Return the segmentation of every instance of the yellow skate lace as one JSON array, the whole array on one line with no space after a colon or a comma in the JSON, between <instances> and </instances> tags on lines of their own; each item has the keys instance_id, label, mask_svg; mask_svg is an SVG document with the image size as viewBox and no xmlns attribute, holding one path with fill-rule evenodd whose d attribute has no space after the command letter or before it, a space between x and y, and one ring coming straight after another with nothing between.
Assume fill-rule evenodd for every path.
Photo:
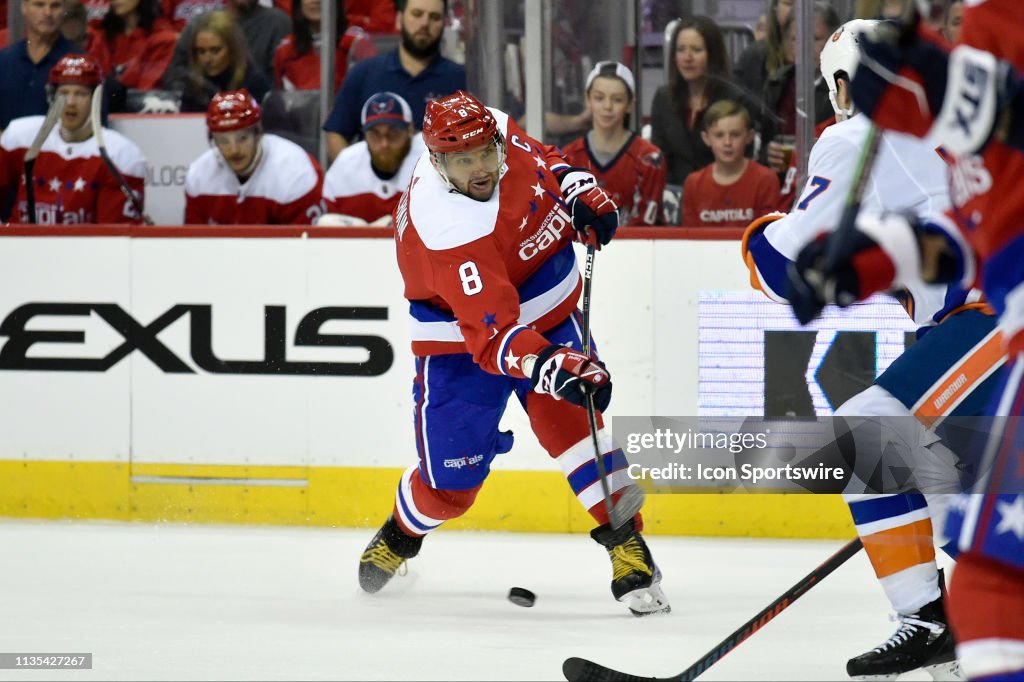
<instances>
[{"instance_id":1,"label":"yellow skate lace","mask_svg":"<svg viewBox=\"0 0 1024 682\"><path fill-rule=\"evenodd\" d=\"M381 569L386 571L391 574L395 574L402 567L406 560L402 557L394 553L390 549L385 543L381 542L373 547L365 550L360 559L361 563L371 563Z\"/></svg>"},{"instance_id":2,"label":"yellow skate lace","mask_svg":"<svg viewBox=\"0 0 1024 682\"><path fill-rule=\"evenodd\" d=\"M613 581L618 580L633 572L639 572L649 575L653 574L652 568L646 563L642 546L634 537L619 545L612 547L610 551L613 567Z\"/></svg>"}]
</instances>

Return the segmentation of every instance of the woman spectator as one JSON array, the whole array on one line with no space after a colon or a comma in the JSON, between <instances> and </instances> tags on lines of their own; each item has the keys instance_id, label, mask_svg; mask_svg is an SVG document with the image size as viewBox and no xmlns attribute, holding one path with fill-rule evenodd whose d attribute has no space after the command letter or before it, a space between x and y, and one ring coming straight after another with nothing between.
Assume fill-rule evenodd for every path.
<instances>
[{"instance_id":1,"label":"woman spectator","mask_svg":"<svg viewBox=\"0 0 1024 682\"><path fill-rule=\"evenodd\" d=\"M785 64L785 48L782 27L791 15L795 0L771 0L768 11L762 16L766 18L766 34L764 39L752 43L745 48L736 62L734 72L735 82L752 99L759 98L768 75Z\"/></svg>"},{"instance_id":2,"label":"woman spectator","mask_svg":"<svg viewBox=\"0 0 1024 682\"><path fill-rule=\"evenodd\" d=\"M764 87L762 102L764 108L762 112L762 162L780 174L787 172L787 154L780 145L772 141L781 136L787 136L791 139L796 134L796 85L795 81L796 41L796 16L791 14L783 28L786 39L786 64L770 75ZM839 17L831 6L821 0L814 2L814 62L815 66L814 107L814 126L822 124L833 118L833 110L828 95L828 88L818 69L820 52L826 41L840 25ZM773 111L778 115L768 115Z\"/></svg>"},{"instance_id":3,"label":"woman spectator","mask_svg":"<svg viewBox=\"0 0 1024 682\"><path fill-rule=\"evenodd\" d=\"M177 36L169 22L161 17L160 0L110 0L110 6L100 23L99 28L90 28L88 51L100 64L104 74L109 74L124 87L142 90L150 90L157 86L172 57Z\"/></svg>"},{"instance_id":4,"label":"woman spectator","mask_svg":"<svg viewBox=\"0 0 1024 682\"><path fill-rule=\"evenodd\" d=\"M276 87L287 90L312 90L320 88L320 44L321 0L296 0L292 6L292 33L285 37L275 50L274 59L274 75ZM338 40L335 56L335 68L334 89L339 89L350 64L376 54L376 50L365 30L355 26L349 27L345 12L344 1L338 0L336 11L336 33Z\"/></svg>"},{"instance_id":5,"label":"woman spectator","mask_svg":"<svg viewBox=\"0 0 1024 682\"><path fill-rule=\"evenodd\" d=\"M660 150L628 129L629 112L633 109L635 82L632 74L626 66L616 62L607 61L598 63L588 75L585 86L585 96L593 118L593 127L588 133L562 148L571 165L589 169L619 206L620 225L648 225L663 224L661 213L661 202L665 184L665 167Z\"/></svg>"},{"instance_id":6,"label":"woman spectator","mask_svg":"<svg viewBox=\"0 0 1024 682\"><path fill-rule=\"evenodd\" d=\"M695 15L677 22L670 42L674 47L674 67L671 71L668 84L658 88L654 96L651 112L652 142L663 152L666 168L667 182L680 186L689 173L704 167L713 160L711 151L701 138L703 115L708 106L722 99L733 99L741 102L751 111L759 111L758 107L750 106L749 101L733 84L730 78L725 45L720 29L711 18L701 15Z\"/></svg>"},{"instance_id":7,"label":"woman spectator","mask_svg":"<svg viewBox=\"0 0 1024 682\"><path fill-rule=\"evenodd\" d=\"M959 41L964 4L963 0L947 0L942 17L942 23L941 34L951 43L958 43Z\"/></svg>"},{"instance_id":8,"label":"woman spectator","mask_svg":"<svg viewBox=\"0 0 1024 682\"><path fill-rule=\"evenodd\" d=\"M182 98L181 112L206 112L210 101L218 92L233 91L245 88L259 103L271 87L269 80L261 74L247 53L243 36L240 29L230 14L222 10L214 10L201 15L195 20L196 24L191 50L188 76Z\"/></svg>"}]
</instances>

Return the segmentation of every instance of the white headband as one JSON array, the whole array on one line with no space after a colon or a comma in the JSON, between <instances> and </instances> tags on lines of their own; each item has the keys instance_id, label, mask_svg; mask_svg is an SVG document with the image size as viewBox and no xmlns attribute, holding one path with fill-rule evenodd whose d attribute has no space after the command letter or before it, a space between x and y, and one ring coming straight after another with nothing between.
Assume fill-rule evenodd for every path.
<instances>
[{"instance_id":1,"label":"white headband","mask_svg":"<svg viewBox=\"0 0 1024 682\"><path fill-rule=\"evenodd\" d=\"M604 75L617 77L624 81L629 91L631 97L635 96L635 82L631 71L624 65L620 63L612 61L603 61L597 63L588 75L585 86L585 91L589 91L594 80L598 77ZM603 74L602 71L611 65L615 66L614 73Z\"/></svg>"}]
</instances>

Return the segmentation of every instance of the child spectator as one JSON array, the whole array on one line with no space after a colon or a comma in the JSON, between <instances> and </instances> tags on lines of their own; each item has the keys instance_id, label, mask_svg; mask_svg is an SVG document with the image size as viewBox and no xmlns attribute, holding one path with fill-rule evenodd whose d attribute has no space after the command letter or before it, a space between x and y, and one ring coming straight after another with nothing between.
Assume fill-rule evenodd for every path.
<instances>
[{"instance_id":1,"label":"child spectator","mask_svg":"<svg viewBox=\"0 0 1024 682\"><path fill-rule=\"evenodd\" d=\"M103 18L98 29L90 28L88 46L88 51L99 63L103 73L119 81L124 87L145 90L153 89L157 86L173 55L177 35L170 23L162 17L158 0L111 0L109 9Z\"/></svg>"},{"instance_id":2,"label":"child spectator","mask_svg":"<svg viewBox=\"0 0 1024 682\"><path fill-rule=\"evenodd\" d=\"M276 87L287 90L315 90L320 88L321 0L299 0L292 5L292 31L275 49L273 64ZM336 17L336 35L338 39L335 55L335 72L334 83L335 91L339 88L347 72L350 63L376 55L376 48L366 32L357 26L349 26L345 13L344 2L338 2Z\"/></svg>"},{"instance_id":3,"label":"child spectator","mask_svg":"<svg viewBox=\"0 0 1024 682\"><path fill-rule=\"evenodd\" d=\"M570 164L590 170L619 206L619 225L653 225L662 223L661 202L665 184L665 167L661 152L656 146L640 137L627 128L629 113L633 106L635 83L631 71L622 64L610 61L598 63L588 75L585 86L586 99L593 118L593 128L588 133L565 146L563 151Z\"/></svg>"},{"instance_id":4,"label":"child spectator","mask_svg":"<svg viewBox=\"0 0 1024 682\"><path fill-rule=\"evenodd\" d=\"M744 227L757 217L773 210L778 202L780 184L776 173L745 156L745 148L752 140L754 133L749 112L737 102L722 100L710 106L704 116L705 129L702 133L702 140L711 148L715 161L706 167L689 175L685 180L682 203L682 225L689 227Z\"/></svg>"},{"instance_id":5,"label":"child spectator","mask_svg":"<svg viewBox=\"0 0 1024 682\"><path fill-rule=\"evenodd\" d=\"M182 98L181 112L205 112L213 96L220 92L236 90L244 87L257 101L261 101L272 85L247 55L243 36L237 24L228 12L221 10L214 10L199 16L196 20L189 71Z\"/></svg>"}]
</instances>

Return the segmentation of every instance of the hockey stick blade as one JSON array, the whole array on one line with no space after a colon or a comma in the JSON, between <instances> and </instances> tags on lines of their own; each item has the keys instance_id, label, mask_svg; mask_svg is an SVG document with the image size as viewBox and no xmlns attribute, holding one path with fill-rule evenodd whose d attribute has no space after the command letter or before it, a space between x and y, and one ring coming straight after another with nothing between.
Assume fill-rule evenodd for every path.
<instances>
[{"instance_id":1,"label":"hockey stick blade","mask_svg":"<svg viewBox=\"0 0 1024 682\"><path fill-rule=\"evenodd\" d=\"M34 165L37 158L45 141L55 126L59 121L62 115L66 100L64 95L56 95L53 100L40 129L31 144L24 157L24 174L26 186L26 205L29 224L36 224Z\"/></svg>"},{"instance_id":2,"label":"hockey stick blade","mask_svg":"<svg viewBox=\"0 0 1024 682\"><path fill-rule=\"evenodd\" d=\"M107 150L103 136L102 115L102 103L104 87L102 81L94 90L91 105L91 123L93 135L96 141L102 160L118 184L122 192L130 202L133 208L146 225L153 225L153 221L145 214L143 206L136 192L131 189L123 175L112 161Z\"/></svg>"},{"instance_id":3,"label":"hockey stick blade","mask_svg":"<svg viewBox=\"0 0 1024 682\"><path fill-rule=\"evenodd\" d=\"M631 485L622 490L620 497L613 505L610 520L613 527L618 528L625 524L639 512L645 501L645 494L637 485Z\"/></svg>"},{"instance_id":4,"label":"hockey stick blade","mask_svg":"<svg viewBox=\"0 0 1024 682\"><path fill-rule=\"evenodd\" d=\"M862 541L858 537L848 543L749 620L728 636L680 674L669 677L641 677L609 668L588 660L576 657L567 659L563 664L563 674L568 682L642 682L690 682L698 677L715 663L763 627L804 594L852 557L862 548Z\"/></svg>"}]
</instances>

